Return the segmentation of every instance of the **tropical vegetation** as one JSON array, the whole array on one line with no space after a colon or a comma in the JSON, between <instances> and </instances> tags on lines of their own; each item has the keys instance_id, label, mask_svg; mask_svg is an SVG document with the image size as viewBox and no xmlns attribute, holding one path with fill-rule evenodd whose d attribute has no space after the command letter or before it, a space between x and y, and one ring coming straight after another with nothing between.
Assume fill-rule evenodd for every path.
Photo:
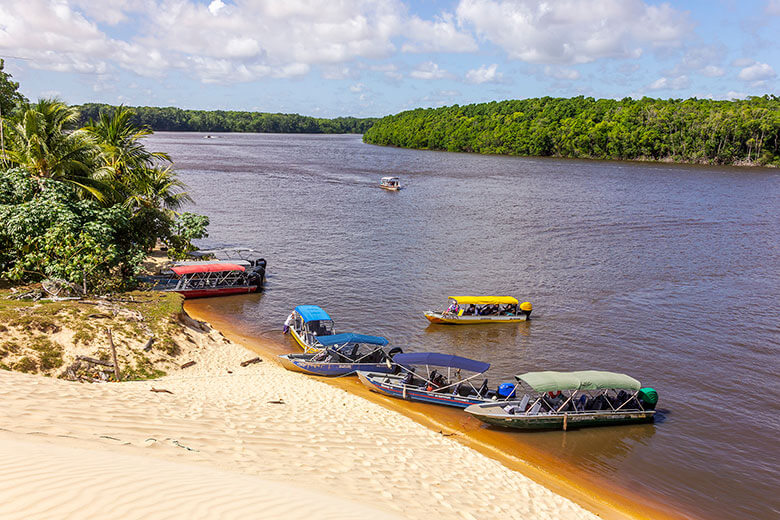
<instances>
[{"instance_id":1,"label":"tropical vegetation","mask_svg":"<svg viewBox=\"0 0 780 520\"><path fill-rule=\"evenodd\" d=\"M191 239L206 237L207 217L179 212L190 199L167 154L147 150L143 140L152 133L149 128L133 124L133 110L119 106L102 112L82 126L79 111L55 99L43 99L31 104L18 93L18 85L3 71L0 60L0 106L3 110L0 138L0 277L22 283L58 278L96 292L123 289L133 285L134 276L150 250L160 241L170 246L171 255L178 256L193 248Z\"/></svg>"},{"instance_id":2,"label":"tropical vegetation","mask_svg":"<svg viewBox=\"0 0 780 520\"><path fill-rule=\"evenodd\" d=\"M379 119L363 136L366 143L410 148L527 156L545 156L577 158L669 161L694 163L780 166L780 97L768 95L733 101L717 101L704 99L666 100L647 98L614 100L585 97L565 98L539 98L406 111Z\"/></svg>"},{"instance_id":3,"label":"tropical vegetation","mask_svg":"<svg viewBox=\"0 0 780 520\"><path fill-rule=\"evenodd\" d=\"M140 127L147 127L156 131L238 132L277 133L320 133L324 134L363 133L373 124L376 118L341 117L332 119L320 118L290 114L237 111L221 111L188 110L172 107L139 107L132 107L131 124ZM107 105L90 103L76 107L79 111L82 123L98 118L101 113L110 112L113 107Z\"/></svg>"}]
</instances>

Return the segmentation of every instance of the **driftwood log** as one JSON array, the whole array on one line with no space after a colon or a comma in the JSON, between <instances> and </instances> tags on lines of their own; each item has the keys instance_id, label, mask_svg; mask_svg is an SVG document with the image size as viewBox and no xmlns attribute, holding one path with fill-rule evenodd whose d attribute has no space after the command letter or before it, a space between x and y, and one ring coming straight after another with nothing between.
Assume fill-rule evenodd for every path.
<instances>
[{"instance_id":1,"label":"driftwood log","mask_svg":"<svg viewBox=\"0 0 780 520\"><path fill-rule=\"evenodd\" d=\"M160 388L156 388L152 387L150 390L151 392L160 393L164 393L173 394L173 392L169 390Z\"/></svg>"},{"instance_id":2,"label":"driftwood log","mask_svg":"<svg viewBox=\"0 0 780 520\"><path fill-rule=\"evenodd\" d=\"M109 367L113 368L114 364L107 361L103 361L99 359L93 358L86 356L80 355L75 358L79 361L84 361L88 363Z\"/></svg>"},{"instance_id":3,"label":"driftwood log","mask_svg":"<svg viewBox=\"0 0 780 520\"><path fill-rule=\"evenodd\" d=\"M185 363L179 368L184 369L190 367L196 364L196 362L194 361L190 361Z\"/></svg>"},{"instance_id":4,"label":"driftwood log","mask_svg":"<svg viewBox=\"0 0 780 520\"><path fill-rule=\"evenodd\" d=\"M262 358L256 357L242 362L240 364L241 367L245 367L251 364L259 363L262 362Z\"/></svg>"},{"instance_id":5,"label":"driftwood log","mask_svg":"<svg viewBox=\"0 0 780 520\"><path fill-rule=\"evenodd\" d=\"M144 346L142 350L146 352L150 351L156 339L155 336L151 336Z\"/></svg>"}]
</instances>

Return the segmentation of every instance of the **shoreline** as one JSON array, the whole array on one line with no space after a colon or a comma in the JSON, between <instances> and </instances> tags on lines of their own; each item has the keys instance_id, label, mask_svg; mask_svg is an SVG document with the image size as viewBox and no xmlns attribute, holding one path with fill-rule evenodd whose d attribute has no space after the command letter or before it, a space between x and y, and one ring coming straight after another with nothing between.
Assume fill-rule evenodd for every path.
<instances>
[{"instance_id":1,"label":"shoreline","mask_svg":"<svg viewBox=\"0 0 780 520\"><path fill-rule=\"evenodd\" d=\"M398 400L372 392L353 378L318 378L311 376L303 376L343 390L410 419L431 431L447 435L456 442L498 462L505 467L528 478L558 495L572 501L600 518L615 520L633 520L656 519L669 520L693 517L648 501L639 496L627 496L625 491L607 482L594 482L592 476L576 472L573 468L562 472L560 462L538 451L530 457L521 458L500 448L493 431L483 428L481 423L447 407L435 407L435 413L429 405ZM242 333L228 320L206 307L189 300L184 303L185 311L194 318L207 322L227 338L253 352L271 358L271 362L281 366L277 359L278 354L289 353L292 349L270 338L252 336Z\"/></svg>"},{"instance_id":2,"label":"shoreline","mask_svg":"<svg viewBox=\"0 0 780 520\"><path fill-rule=\"evenodd\" d=\"M504 465L377 403L307 376L284 369L267 356L248 364L263 341L234 343L221 334L218 322L192 334L194 343L186 355L193 363L159 379L90 384L83 384L32 374L0 370L0 404L6 412L0 434L0 451L8 461L0 469L0 478L13 484L0 489L0 517L25 519L31 516L82 517L85 512L111 510L123 518L247 518L265 512L276 518L420 518L434 514L443 520L490 518L596 520L596 515ZM270 353L274 344L269 340L264 348Z\"/></svg>"}]
</instances>

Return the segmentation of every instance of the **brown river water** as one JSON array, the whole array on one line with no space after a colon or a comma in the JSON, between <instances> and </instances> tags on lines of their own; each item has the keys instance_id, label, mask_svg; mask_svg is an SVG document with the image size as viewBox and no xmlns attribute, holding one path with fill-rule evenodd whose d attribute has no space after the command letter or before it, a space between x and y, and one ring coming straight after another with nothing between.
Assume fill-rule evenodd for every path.
<instances>
[{"instance_id":1,"label":"brown river water","mask_svg":"<svg viewBox=\"0 0 780 520\"><path fill-rule=\"evenodd\" d=\"M295 304L320 304L334 319L337 330L382 335L407 351L444 351L492 363L488 376L494 384L526 371L596 369L628 373L659 392L659 416L654 424L529 433L497 431L463 418L461 412L423 404L411 410L468 431L487 451L502 452L571 478L596 493L601 488L681 517L722 519L777 518L780 514L780 392L778 385L780 334L780 174L779 170L486 156L384 148L361 143L360 136L253 134L217 134L213 140L194 133L158 133L150 139L150 148L170 153L197 204L191 210L211 217L210 236L201 246L245 246L260 250L270 266L264 293L203 301L199 305L247 336L274 340L282 351L294 349L279 329ZM521 325L429 326L422 311L442 308L451 294L508 294L534 303L532 321ZM397 193L378 189L380 176L399 175L405 188Z\"/></svg>"}]
</instances>

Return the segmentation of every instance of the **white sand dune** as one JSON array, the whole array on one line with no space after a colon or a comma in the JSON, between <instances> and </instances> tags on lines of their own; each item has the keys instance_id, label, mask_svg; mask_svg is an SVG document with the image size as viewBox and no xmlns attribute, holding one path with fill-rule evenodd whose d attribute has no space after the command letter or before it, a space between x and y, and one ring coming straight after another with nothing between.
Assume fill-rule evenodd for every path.
<instances>
[{"instance_id":1,"label":"white sand dune","mask_svg":"<svg viewBox=\"0 0 780 520\"><path fill-rule=\"evenodd\" d=\"M237 345L221 341L192 353L197 365L156 381L87 385L0 370L0 518L94 518L102 515L123 518L292 518L369 517L443 518L593 519L597 517L542 486L467 447L427 429L408 418L352 394L268 362L241 367L238 363L254 355ZM168 389L172 394L150 392L152 387Z\"/></svg>"}]
</instances>

